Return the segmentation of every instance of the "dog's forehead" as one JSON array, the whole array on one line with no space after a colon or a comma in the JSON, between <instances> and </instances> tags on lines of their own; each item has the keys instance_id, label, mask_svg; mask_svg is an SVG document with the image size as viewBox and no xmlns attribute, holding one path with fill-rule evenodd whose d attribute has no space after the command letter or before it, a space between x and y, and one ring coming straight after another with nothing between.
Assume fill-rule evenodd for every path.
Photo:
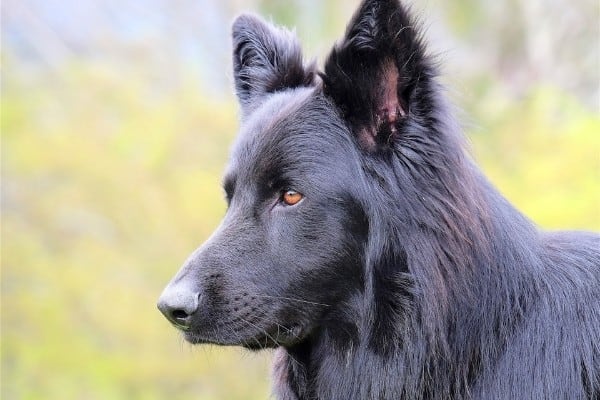
<instances>
[{"instance_id":1,"label":"dog's forehead","mask_svg":"<svg viewBox=\"0 0 600 400\"><path fill-rule=\"evenodd\" d=\"M248 118L242 125L240 130L239 137L242 141L250 136L258 136L271 133L277 125L288 119L305 104L311 100L314 89L306 88L298 88L284 91L273 94L260 105Z\"/></svg>"},{"instance_id":2,"label":"dog's forehead","mask_svg":"<svg viewBox=\"0 0 600 400\"><path fill-rule=\"evenodd\" d=\"M263 156L275 155L289 147L294 139L292 132L302 130L302 123L318 117L318 112L311 107L305 106L314 99L315 88L299 88L273 94L251 114L242 124L231 153L231 164L239 165L249 161L256 162L256 157ZM254 160L248 160L251 156Z\"/></svg>"}]
</instances>

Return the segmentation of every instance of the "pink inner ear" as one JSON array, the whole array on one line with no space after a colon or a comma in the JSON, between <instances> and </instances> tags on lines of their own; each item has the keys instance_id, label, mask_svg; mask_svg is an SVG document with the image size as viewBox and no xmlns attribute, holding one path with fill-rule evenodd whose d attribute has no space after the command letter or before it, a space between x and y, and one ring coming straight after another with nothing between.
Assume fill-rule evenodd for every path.
<instances>
[{"instance_id":1,"label":"pink inner ear","mask_svg":"<svg viewBox=\"0 0 600 400\"><path fill-rule=\"evenodd\" d=\"M398 94L399 88L398 88L400 76L397 68L394 62L390 60L384 63L381 67L379 78L379 86L375 89L374 106L374 125L362 127L358 133L359 143L366 149L372 152L376 147L376 138L384 128L389 137L385 138L388 142L392 141L397 132L396 123L406 116L406 111L401 102Z\"/></svg>"},{"instance_id":2,"label":"pink inner ear","mask_svg":"<svg viewBox=\"0 0 600 400\"><path fill-rule=\"evenodd\" d=\"M406 114L400 103L398 93L398 89L399 73L397 68L393 62L389 60L383 67L381 83L379 94L377 114L378 119L381 119L383 123L387 123L394 124L400 118L404 117Z\"/></svg>"},{"instance_id":3,"label":"pink inner ear","mask_svg":"<svg viewBox=\"0 0 600 400\"><path fill-rule=\"evenodd\" d=\"M380 85L377 91L375 115L375 128L374 133L377 134L383 126L387 126L391 135L396 134L396 123L402 118L406 117L406 112L402 106L398 95L399 73L394 61L388 61L382 67ZM388 137L388 140L393 139Z\"/></svg>"}]
</instances>

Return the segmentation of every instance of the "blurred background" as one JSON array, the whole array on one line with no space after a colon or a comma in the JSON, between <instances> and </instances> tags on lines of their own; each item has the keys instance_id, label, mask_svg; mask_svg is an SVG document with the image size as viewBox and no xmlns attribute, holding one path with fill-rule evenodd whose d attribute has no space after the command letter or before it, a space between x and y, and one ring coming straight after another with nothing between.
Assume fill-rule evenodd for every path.
<instances>
[{"instance_id":1,"label":"blurred background","mask_svg":"<svg viewBox=\"0 0 600 400\"><path fill-rule=\"evenodd\" d=\"M229 146L236 132L238 111L231 89L229 26L235 14L248 9L296 29L308 55L316 55L321 63L332 42L340 37L358 0L217 0L80 0L3 0L1 14L1 169L2 175L1 398L8 399L268 399L270 354L205 346L192 349L154 308L157 297L188 254L205 240L226 210L219 182ZM414 11L419 15L434 53L441 64L449 95L461 111L460 119L471 142L473 156L505 195L543 228L600 229L600 3L596 0L430 0L414 1Z\"/></svg>"}]
</instances>

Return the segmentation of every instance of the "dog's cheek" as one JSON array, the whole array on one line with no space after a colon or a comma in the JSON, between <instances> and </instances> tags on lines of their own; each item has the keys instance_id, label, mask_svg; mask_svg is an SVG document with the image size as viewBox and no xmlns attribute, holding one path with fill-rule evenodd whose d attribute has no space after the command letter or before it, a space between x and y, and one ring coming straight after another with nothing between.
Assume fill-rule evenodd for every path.
<instances>
[{"instance_id":1,"label":"dog's cheek","mask_svg":"<svg viewBox=\"0 0 600 400\"><path fill-rule=\"evenodd\" d=\"M356 238L353 229L348 229L347 216L344 209L336 209L337 212L319 213L312 214L314 219L300 228L297 233L297 237L291 248L286 250L286 254L280 256L286 260L286 268L288 269L290 285L295 293L302 293L305 298L320 299L325 302L334 301L338 297L337 293L345 291L337 287L350 285L360 287L363 275L361 269L360 254L361 238Z\"/></svg>"}]
</instances>

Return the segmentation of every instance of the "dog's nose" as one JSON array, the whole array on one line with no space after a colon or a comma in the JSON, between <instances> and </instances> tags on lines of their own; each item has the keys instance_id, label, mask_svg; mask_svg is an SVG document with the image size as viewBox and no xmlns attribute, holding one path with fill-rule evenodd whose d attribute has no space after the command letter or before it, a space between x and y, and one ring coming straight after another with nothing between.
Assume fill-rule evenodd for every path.
<instances>
[{"instance_id":1,"label":"dog's nose","mask_svg":"<svg viewBox=\"0 0 600 400\"><path fill-rule=\"evenodd\" d=\"M160 297L158 301L157 307L172 324L181 329L186 330L190 328L192 314L198 309L199 299L199 294L188 290L167 287Z\"/></svg>"}]
</instances>

